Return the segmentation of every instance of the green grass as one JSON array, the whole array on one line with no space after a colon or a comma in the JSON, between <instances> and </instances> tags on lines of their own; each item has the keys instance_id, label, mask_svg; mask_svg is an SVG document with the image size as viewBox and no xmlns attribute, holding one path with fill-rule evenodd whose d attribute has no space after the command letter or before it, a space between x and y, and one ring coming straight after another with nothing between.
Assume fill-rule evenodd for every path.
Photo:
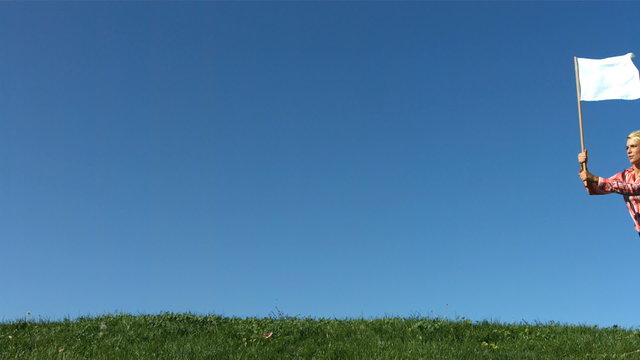
<instances>
[{"instance_id":1,"label":"green grass","mask_svg":"<svg viewBox=\"0 0 640 360\"><path fill-rule=\"evenodd\" d=\"M61 321L20 321L0 324L0 359L65 359L141 359L262 359L519 359L640 359L640 331L627 329L561 325L557 324L502 324L489 322L455 321L426 318L407 318L353 319L348 320L299 318L282 316L270 318L237 318L168 313L159 315L131 315L121 314Z\"/></svg>"}]
</instances>

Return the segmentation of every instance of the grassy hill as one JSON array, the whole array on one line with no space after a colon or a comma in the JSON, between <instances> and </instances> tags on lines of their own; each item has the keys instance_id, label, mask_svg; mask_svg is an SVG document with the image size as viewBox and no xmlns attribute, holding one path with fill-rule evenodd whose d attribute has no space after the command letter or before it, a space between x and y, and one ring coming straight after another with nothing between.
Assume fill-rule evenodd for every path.
<instances>
[{"instance_id":1,"label":"grassy hill","mask_svg":"<svg viewBox=\"0 0 640 360\"><path fill-rule=\"evenodd\" d=\"M237 318L168 313L159 315L130 315L122 314L62 321L20 321L0 324L0 359L65 359L119 359L153 360L166 359L368 359L536 359L640 359L640 331L635 330L551 324L500 324L488 322L456 321L425 318L395 318L339 320L335 319L311 319L287 317L269 318Z\"/></svg>"}]
</instances>

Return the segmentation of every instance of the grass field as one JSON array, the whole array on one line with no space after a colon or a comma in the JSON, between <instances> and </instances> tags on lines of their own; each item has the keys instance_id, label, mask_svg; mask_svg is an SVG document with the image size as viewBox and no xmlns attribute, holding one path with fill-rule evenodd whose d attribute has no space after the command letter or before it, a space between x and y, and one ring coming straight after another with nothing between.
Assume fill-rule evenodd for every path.
<instances>
[{"instance_id":1,"label":"grass field","mask_svg":"<svg viewBox=\"0 0 640 360\"><path fill-rule=\"evenodd\" d=\"M315 319L280 316L268 318L238 318L167 313L158 315L133 315L121 314L61 321L19 321L0 324L0 359L66 359L143 359L386 359L582 359L640 359L640 331L627 329L561 325L557 324L502 324L489 322L455 321L427 318L336 319Z\"/></svg>"}]
</instances>

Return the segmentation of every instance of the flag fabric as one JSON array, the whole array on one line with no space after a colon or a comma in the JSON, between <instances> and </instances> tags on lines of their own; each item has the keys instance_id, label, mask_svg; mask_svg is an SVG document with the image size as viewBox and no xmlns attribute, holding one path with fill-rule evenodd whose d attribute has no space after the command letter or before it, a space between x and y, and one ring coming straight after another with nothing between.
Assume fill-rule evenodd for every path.
<instances>
[{"instance_id":1,"label":"flag fabric","mask_svg":"<svg viewBox=\"0 0 640 360\"><path fill-rule=\"evenodd\" d=\"M595 59L577 58L580 89L580 101L594 101L618 99L629 100L640 99L640 76L638 70L632 60L633 54L629 53L625 55L601 59Z\"/></svg>"}]
</instances>

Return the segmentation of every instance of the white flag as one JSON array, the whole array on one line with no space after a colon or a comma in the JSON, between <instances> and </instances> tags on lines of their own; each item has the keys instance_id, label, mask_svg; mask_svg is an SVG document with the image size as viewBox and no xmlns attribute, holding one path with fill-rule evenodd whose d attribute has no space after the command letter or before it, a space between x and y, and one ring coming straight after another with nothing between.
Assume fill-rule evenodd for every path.
<instances>
[{"instance_id":1,"label":"white flag","mask_svg":"<svg viewBox=\"0 0 640 360\"><path fill-rule=\"evenodd\" d=\"M638 70L632 61L633 54L629 53L625 55L601 59L595 59L577 58L580 87L580 100L585 101L593 101L617 99L634 100L640 98L640 78Z\"/></svg>"}]
</instances>

